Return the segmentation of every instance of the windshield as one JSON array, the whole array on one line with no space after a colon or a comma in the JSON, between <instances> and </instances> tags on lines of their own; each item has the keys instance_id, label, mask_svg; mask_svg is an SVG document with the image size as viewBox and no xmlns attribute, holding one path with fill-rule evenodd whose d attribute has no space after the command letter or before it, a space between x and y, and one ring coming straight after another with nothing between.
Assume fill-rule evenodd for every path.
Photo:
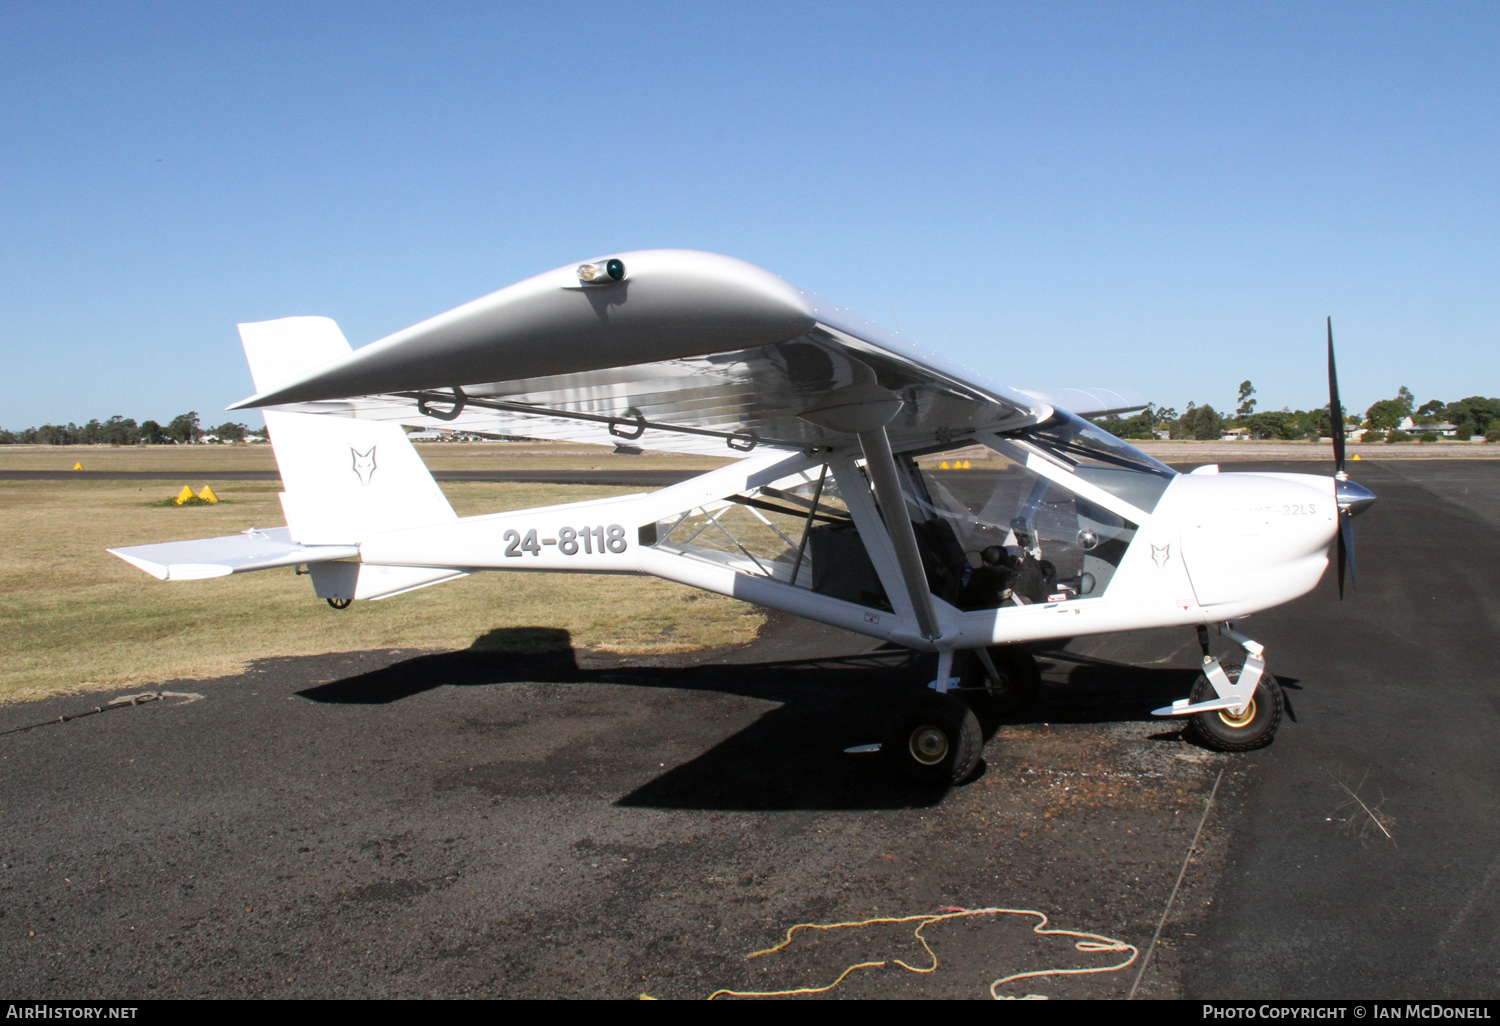
<instances>
[{"instance_id":1,"label":"windshield","mask_svg":"<svg viewBox=\"0 0 1500 1026\"><path fill-rule=\"evenodd\" d=\"M1065 411L1057 411L1053 417L1041 424L1002 436L1027 441L1068 465L1078 477L1101 488L1146 512L1152 511L1176 472L1168 466L1095 425Z\"/></svg>"}]
</instances>

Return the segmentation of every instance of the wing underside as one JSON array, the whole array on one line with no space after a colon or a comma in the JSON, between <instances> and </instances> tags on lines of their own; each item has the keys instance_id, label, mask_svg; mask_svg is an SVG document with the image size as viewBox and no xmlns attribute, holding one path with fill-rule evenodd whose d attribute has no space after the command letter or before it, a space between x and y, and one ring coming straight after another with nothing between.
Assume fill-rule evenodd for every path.
<instances>
[{"instance_id":1,"label":"wing underside","mask_svg":"<svg viewBox=\"0 0 1500 1026\"><path fill-rule=\"evenodd\" d=\"M743 350L545 377L461 385L461 392L445 389L292 405L285 409L580 442L622 442L670 451L731 456L761 445L795 450L834 443L833 433L799 416L828 394L872 377L904 400L902 410L888 428L894 438L930 438L940 431L960 433L980 427L1018 426L1035 421L1038 404L998 400L980 389L874 348L855 348L856 338L821 325L795 338Z\"/></svg>"}]
</instances>

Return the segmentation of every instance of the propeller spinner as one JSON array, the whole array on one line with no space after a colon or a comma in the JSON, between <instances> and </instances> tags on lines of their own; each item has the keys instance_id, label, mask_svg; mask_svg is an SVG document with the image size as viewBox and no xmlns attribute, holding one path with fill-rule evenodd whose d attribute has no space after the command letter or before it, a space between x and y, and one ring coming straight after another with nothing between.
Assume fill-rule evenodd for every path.
<instances>
[{"instance_id":1,"label":"propeller spinner","mask_svg":"<svg viewBox=\"0 0 1500 1026\"><path fill-rule=\"evenodd\" d=\"M1345 568L1347 563L1351 586L1357 586L1352 529L1352 518L1370 507L1376 501L1376 495L1368 489L1350 480L1345 470L1346 445L1342 407L1339 396L1330 316L1327 323L1327 347L1330 401L1329 407L1335 462L1335 493L1338 510L1337 556L1339 595L1343 598Z\"/></svg>"}]
</instances>

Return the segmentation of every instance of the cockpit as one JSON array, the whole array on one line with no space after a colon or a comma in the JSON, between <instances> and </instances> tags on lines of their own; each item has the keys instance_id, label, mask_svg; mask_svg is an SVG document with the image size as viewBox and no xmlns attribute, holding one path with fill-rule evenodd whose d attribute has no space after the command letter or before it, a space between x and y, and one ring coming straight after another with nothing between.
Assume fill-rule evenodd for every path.
<instances>
[{"instance_id":1,"label":"cockpit","mask_svg":"<svg viewBox=\"0 0 1500 1026\"><path fill-rule=\"evenodd\" d=\"M944 449L898 453L895 461L931 594L962 610L970 611L1097 598L1104 595L1144 516L1152 512L1177 472L1077 416L1060 412L1039 425L1004 433L980 432ZM642 529L643 544L879 610L892 609L886 588L860 529L861 508L876 516L876 501L862 467L852 462L836 474L818 466L674 516Z\"/></svg>"},{"instance_id":2,"label":"cockpit","mask_svg":"<svg viewBox=\"0 0 1500 1026\"><path fill-rule=\"evenodd\" d=\"M979 436L969 449L902 459L907 475L909 509L934 594L964 611L1102 596L1139 526L1130 513L1150 513L1177 472L1098 427L1069 414L1058 413L1042 424L1006 434Z\"/></svg>"}]
</instances>

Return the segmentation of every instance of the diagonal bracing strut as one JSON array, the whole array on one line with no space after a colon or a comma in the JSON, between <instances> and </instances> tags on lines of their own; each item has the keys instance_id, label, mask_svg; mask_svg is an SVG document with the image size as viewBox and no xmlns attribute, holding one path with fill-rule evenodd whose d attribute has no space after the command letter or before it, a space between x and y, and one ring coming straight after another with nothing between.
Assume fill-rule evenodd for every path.
<instances>
[{"instance_id":1,"label":"diagonal bracing strut","mask_svg":"<svg viewBox=\"0 0 1500 1026\"><path fill-rule=\"evenodd\" d=\"M909 516L888 436L883 425L858 434L886 527L892 542L905 588L912 605L921 635L928 640L937 640L941 633L914 531Z\"/></svg>"}]
</instances>

